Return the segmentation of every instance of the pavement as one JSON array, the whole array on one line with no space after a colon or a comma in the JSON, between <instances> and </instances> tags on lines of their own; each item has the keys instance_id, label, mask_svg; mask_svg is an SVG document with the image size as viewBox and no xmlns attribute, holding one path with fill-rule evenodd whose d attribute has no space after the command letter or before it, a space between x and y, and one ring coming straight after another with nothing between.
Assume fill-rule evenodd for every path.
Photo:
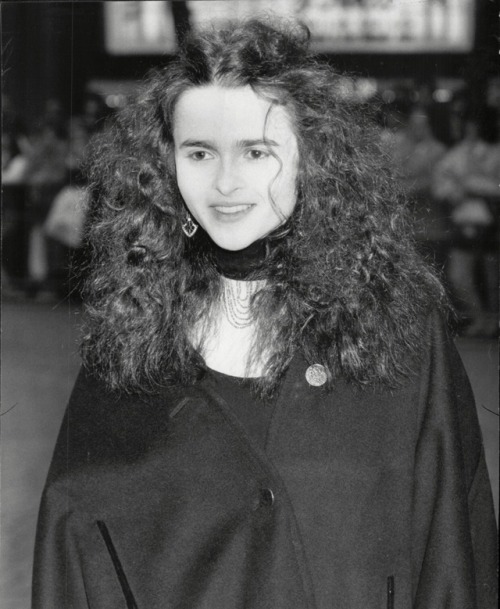
<instances>
[{"instance_id":1,"label":"pavement","mask_svg":"<svg viewBox=\"0 0 500 609\"><path fill-rule=\"evenodd\" d=\"M32 557L39 501L54 445L66 404L79 368L78 343L81 316L79 307L64 301L55 304L18 301L2 304L2 389L0 556L0 606L4 609L30 609ZM485 445L486 457L495 500L495 507L498 521L499 470L498 449L498 348L496 339L457 339L457 344L472 383Z\"/></svg>"}]
</instances>

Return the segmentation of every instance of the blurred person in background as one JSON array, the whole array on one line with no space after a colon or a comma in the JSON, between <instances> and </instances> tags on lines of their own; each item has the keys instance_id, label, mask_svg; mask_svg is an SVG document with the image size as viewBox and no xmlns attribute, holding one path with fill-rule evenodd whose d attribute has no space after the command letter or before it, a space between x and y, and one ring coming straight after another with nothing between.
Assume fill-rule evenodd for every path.
<instances>
[{"instance_id":1,"label":"blurred person in background","mask_svg":"<svg viewBox=\"0 0 500 609\"><path fill-rule=\"evenodd\" d=\"M434 196L449 206L452 225L452 242L449 252L448 279L462 313L469 324L464 331L469 336L496 336L498 329L498 270L497 266L498 230L498 208L500 201L500 147L485 141L480 132L480 125L476 118L466 117L463 126L463 139L453 146L436 167L433 186Z\"/></svg>"},{"instance_id":2,"label":"blurred person in background","mask_svg":"<svg viewBox=\"0 0 500 609\"><path fill-rule=\"evenodd\" d=\"M66 118L57 100L50 100L47 104L41 131L34 140L28 170L31 197L32 221L30 236L29 274L30 278L29 293L35 297L41 290L45 298L79 298L81 278L77 278L76 268L85 269L82 238L87 208L86 180L82 167L90 137L103 130L109 113L101 96L89 91L85 97L82 114Z\"/></svg>"},{"instance_id":3,"label":"blurred person in background","mask_svg":"<svg viewBox=\"0 0 500 609\"><path fill-rule=\"evenodd\" d=\"M415 224L415 235L422 253L431 261L435 262L438 267L444 267L446 256L446 234L447 228L446 209L440 201L436 201L432 192L433 177L436 165L446 152L446 147L435 138L431 127L428 110L421 106L413 106L403 126L399 129L391 144L390 149L398 177L401 181L410 200Z\"/></svg>"},{"instance_id":4,"label":"blurred person in background","mask_svg":"<svg viewBox=\"0 0 500 609\"><path fill-rule=\"evenodd\" d=\"M25 212L26 192L25 188L28 164L28 158L31 149L24 129L19 122L6 111L3 117L3 127L1 136L2 152L2 290L4 296L17 294L23 287L26 271L26 223ZM9 105L3 99L4 104Z\"/></svg>"},{"instance_id":5,"label":"blurred person in background","mask_svg":"<svg viewBox=\"0 0 500 609\"><path fill-rule=\"evenodd\" d=\"M55 196L43 225L44 234L49 240L53 253L51 270L52 286L58 298L80 299L80 283L83 277L78 277L77 267L81 269L85 267L83 255L83 232L86 219L88 199L87 182L83 169L87 146L89 142L90 134L87 123L82 117L76 116L69 121L69 132L68 151L66 159L66 174L65 183Z\"/></svg>"},{"instance_id":6,"label":"blurred person in background","mask_svg":"<svg viewBox=\"0 0 500 609\"><path fill-rule=\"evenodd\" d=\"M62 114L59 103L55 100L49 100L37 131L31 138L31 147L26 172L29 206L28 210L30 226L29 235L28 276L29 284L28 293L34 297L41 291L51 294L55 291L54 278L50 272L58 262L58 253L52 249L47 241L43 226L55 197L64 185L67 174L67 160L69 148L68 137L68 125Z\"/></svg>"},{"instance_id":7,"label":"blurred person in background","mask_svg":"<svg viewBox=\"0 0 500 609\"><path fill-rule=\"evenodd\" d=\"M83 362L57 442L40 508L33 580L33 609L166 609L322 609L331 608L496 609L496 533L493 506L475 405L468 380L444 321L448 306L441 284L414 248L400 191L380 147L379 133L365 111L344 97L340 74L311 56L307 27L269 19L226 24L187 36L178 58L153 74L92 149L88 240L92 249L92 271L87 283L86 328L82 345Z\"/></svg>"}]
</instances>

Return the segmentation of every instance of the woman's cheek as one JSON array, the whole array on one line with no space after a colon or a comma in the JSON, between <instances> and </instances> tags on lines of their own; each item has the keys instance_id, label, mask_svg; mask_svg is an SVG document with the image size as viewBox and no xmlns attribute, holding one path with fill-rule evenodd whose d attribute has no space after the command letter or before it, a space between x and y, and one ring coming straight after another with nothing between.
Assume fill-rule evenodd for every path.
<instances>
[{"instance_id":1,"label":"woman's cheek","mask_svg":"<svg viewBox=\"0 0 500 609\"><path fill-rule=\"evenodd\" d=\"M197 181L192 174L192 171L189 171L185 164L181 161L177 163L177 185L186 205L190 206L190 202L193 197L193 191L196 187Z\"/></svg>"}]
</instances>

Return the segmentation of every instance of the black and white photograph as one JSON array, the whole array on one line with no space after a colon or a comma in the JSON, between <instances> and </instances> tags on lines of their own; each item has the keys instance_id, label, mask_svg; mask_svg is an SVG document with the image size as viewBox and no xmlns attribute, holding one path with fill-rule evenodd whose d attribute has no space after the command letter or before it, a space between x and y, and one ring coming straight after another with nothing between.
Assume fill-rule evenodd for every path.
<instances>
[{"instance_id":1,"label":"black and white photograph","mask_svg":"<svg viewBox=\"0 0 500 609\"><path fill-rule=\"evenodd\" d=\"M0 1L2 105L1 250L0 605L3 609L496 609L498 605L499 422L500 19L493 0L4 0Z\"/></svg>"}]
</instances>

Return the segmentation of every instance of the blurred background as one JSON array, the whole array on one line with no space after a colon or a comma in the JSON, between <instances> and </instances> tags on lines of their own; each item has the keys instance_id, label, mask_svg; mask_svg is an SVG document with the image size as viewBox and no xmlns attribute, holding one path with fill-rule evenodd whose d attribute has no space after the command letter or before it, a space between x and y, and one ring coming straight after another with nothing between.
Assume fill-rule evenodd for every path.
<instances>
[{"instance_id":1,"label":"blurred background","mask_svg":"<svg viewBox=\"0 0 500 609\"><path fill-rule=\"evenodd\" d=\"M415 222L415 237L422 253L440 272L456 308L457 344L467 368L475 393L498 515L498 264L500 184L500 64L498 60L499 23L495 2L488 0L236 0L81 2L28 2L6 1L1 2L2 70L2 470L0 604L5 609L22 609L30 607L30 577L37 509L52 450L64 410L79 365L78 354L82 272L87 257L81 239L85 215L85 176L81 169L87 143L94 134L106 128L106 120L124 105L148 70L171 60L184 33L205 23L269 11L301 17L311 28L313 48L321 59L352 75L343 81L342 93L354 102L376 108L381 140L392 156L399 180L406 186Z\"/></svg>"}]
</instances>

